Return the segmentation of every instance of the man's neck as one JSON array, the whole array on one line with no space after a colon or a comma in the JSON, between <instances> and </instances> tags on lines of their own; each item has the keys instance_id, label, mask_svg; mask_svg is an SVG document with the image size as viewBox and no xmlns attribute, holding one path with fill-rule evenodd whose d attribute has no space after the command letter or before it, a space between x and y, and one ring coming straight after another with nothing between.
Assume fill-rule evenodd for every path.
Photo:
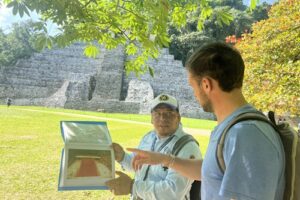
<instances>
[{"instance_id":1,"label":"man's neck","mask_svg":"<svg viewBox=\"0 0 300 200\"><path fill-rule=\"evenodd\" d=\"M178 126L176 130L171 132L172 133L167 134L163 134L163 135L158 133L157 131L156 133L157 136L160 140L161 139L167 138L175 134L178 128Z\"/></svg>"},{"instance_id":2,"label":"man's neck","mask_svg":"<svg viewBox=\"0 0 300 200\"><path fill-rule=\"evenodd\" d=\"M168 134L166 134L162 135L158 133L156 134L159 139L162 139L167 138L173 135L175 132Z\"/></svg>"},{"instance_id":3,"label":"man's neck","mask_svg":"<svg viewBox=\"0 0 300 200\"><path fill-rule=\"evenodd\" d=\"M241 107L247 104L247 102L244 97L240 89L235 89L235 90L229 93L224 92L220 93L220 95L216 99L213 104L214 106L214 112L217 118L218 124L219 124L227 117L235 111Z\"/></svg>"}]
</instances>

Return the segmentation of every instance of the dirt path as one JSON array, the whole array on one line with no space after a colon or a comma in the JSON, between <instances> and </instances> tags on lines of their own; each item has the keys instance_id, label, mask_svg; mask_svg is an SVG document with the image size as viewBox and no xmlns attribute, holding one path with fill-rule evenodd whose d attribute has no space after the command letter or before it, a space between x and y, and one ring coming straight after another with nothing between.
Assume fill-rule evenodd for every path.
<instances>
[{"instance_id":1,"label":"dirt path","mask_svg":"<svg viewBox=\"0 0 300 200\"><path fill-rule=\"evenodd\" d=\"M120 119L105 117L94 116L88 115L79 114L73 113L69 113L53 111L49 111L39 110L20 108L16 108L14 109L20 110L34 112L46 113L67 116L80 117L84 118L101 120L110 121L115 121L124 123L139 124L143 125L152 126L152 124L151 123L141 122L129 120ZM202 135L209 136L211 131L209 130L204 129L188 128L183 128L185 129L183 130L192 135Z\"/></svg>"}]
</instances>

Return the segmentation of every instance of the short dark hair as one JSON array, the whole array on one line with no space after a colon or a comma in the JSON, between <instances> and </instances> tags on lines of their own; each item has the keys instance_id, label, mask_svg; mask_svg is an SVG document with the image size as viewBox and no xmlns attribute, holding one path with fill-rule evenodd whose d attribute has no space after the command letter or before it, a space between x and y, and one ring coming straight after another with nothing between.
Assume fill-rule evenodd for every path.
<instances>
[{"instance_id":1,"label":"short dark hair","mask_svg":"<svg viewBox=\"0 0 300 200\"><path fill-rule=\"evenodd\" d=\"M202 46L202 47L194 52L190 57L186 63L186 67L193 76L202 78L204 76L208 76L218 81L220 88L224 91L229 92L236 88L241 88L243 83L244 71L244 62L239 52L233 47L226 44L222 42L214 42Z\"/></svg>"}]
</instances>

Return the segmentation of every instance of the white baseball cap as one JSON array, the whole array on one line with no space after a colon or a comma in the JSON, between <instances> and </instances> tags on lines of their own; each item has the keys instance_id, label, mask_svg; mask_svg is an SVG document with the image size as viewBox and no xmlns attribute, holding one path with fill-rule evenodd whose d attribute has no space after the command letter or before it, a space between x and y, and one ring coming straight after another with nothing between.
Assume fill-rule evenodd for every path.
<instances>
[{"instance_id":1,"label":"white baseball cap","mask_svg":"<svg viewBox=\"0 0 300 200\"><path fill-rule=\"evenodd\" d=\"M151 113L157 106L161 105L165 105L170 108L178 111L179 109L179 107L178 102L176 98L170 95L166 94L161 94L154 99L153 100L151 104Z\"/></svg>"}]
</instances>

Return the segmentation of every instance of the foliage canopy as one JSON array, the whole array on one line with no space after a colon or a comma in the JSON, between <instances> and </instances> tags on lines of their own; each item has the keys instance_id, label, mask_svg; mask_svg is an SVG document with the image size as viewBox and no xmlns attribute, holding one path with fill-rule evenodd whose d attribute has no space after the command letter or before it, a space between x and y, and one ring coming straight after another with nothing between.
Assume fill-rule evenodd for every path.
<instances>
[{"instance_id":1,"label":"foliage canopy","mask_svg":"<svg viewBox=\"0 0 300 200\"><path fill-rule=\"evenodd\" d=\"M171 41L169 49L171 54L173 54L176 59L182 60L183 64L188 56L190 54L196 49L201 47L204 43L212 41L224 41L228 35L234 35L239 37L245 32L251 31L251 25L255 22L267 18L267 11L271 6L270 4L264 3L257 6L251 13L244 4L242 0L218 0L212 2L211 6L212 10L211 16L203 23L203 28L200 32L197 28L197 18L192 15L188 17L187 23L185 27L180 29L179 30L173 27L170 27L169 33L171 36ZM228 20L226 24L220 23L219 16L220 11L228 14L224 15Z\"/></svg>"},{"instance_id":2,"label":"foliage canopy","mask_svg":"<svg viewBox=\"0 0 300 200\"><path fill-rule=\"evenodd\" d=\"M6 34L0 28L0 67L3 66L13 65L18 59L23 58L30 57L36 50L34 46L34 39L37 33L33 28L32 23L31 21L27 21L29 22L18 24L13 24L12 30L11 32Z\"/></svg>"},{"instance_id":3,"label":"foliage canopy","mask_svg":"<svg viewBox=\"0 0 300 200\"><path fill-rule=\"evenodd\" d=\"M13 13L22 16L25 14L29 15L29 10L35 10L41 14L43 21L50 20L58 24L62 32L55 36L48 35L44 23L40 23L40 28L46 30L37 37L39 48L50 47L54 44L63 47L75 41L82 41L88 43L85 52L88 56L95 56L98 52L98 47L92 42L96 41L100 44L104 45L107 49L115 48L119 45L126 45L126 50L127 54L136 56L136 59L126 62L126 70L136 72L137 74L151 69L145 62L149 57L156 58L160 48L168 46L170 39L167 31L169 23L176 27L182 26L186 24L187 15L201 7L201 11L197 19L199 30L203 27L204 22L213 12L209 4L209 0L143 0L145 1L137 0L54 0L50 1L46 0L4 0L4 3L13 8ZM220 23L227 23L230 19L226 11L219 11L218 18ZM252 0L251 8L254 8L257 0Z\"/></svg>"},{"instance_id":4,"label":"foliage canopy","mask_svg":"<svg viewBox=\"0 0 300 200\"><path fill-rule=\"evenodd\" d=\"M250 102L263 110L275 110L282 114L290 114L300 116L300 11L300 1L294 0L282 0L272 7L269 13L269 19L260 21L253 25L253 32L248 34L244 34L241 42L237 43L236 47L240 50L245 61L246 67L244 86L244 92Z\"/></svg>"}]
</instances>

